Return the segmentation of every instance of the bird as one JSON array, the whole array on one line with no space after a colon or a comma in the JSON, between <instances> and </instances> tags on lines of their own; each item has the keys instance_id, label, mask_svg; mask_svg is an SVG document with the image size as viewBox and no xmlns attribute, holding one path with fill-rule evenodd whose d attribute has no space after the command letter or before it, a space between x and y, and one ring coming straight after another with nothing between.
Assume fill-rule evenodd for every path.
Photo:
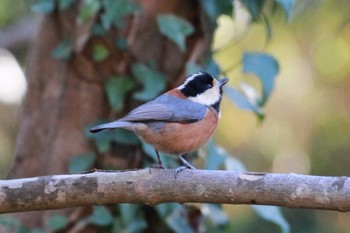
<instances>
[{"instance_id":1,"label":"bird","mask_svg":"<svg viewBox=\"0 0 350 233\"><path fill-rule=\"evenodd\" d=\"M156 167L165 168L160 158L159 152L175 155L181 160L184 165L177 168L174 173L175 179L178 173L185 169L195 169L183 156L187 153L195 151L207 143L217 127L218 121L221 116L220 107L223 91L223 86L228 82L228 78L224 78L217 80L210 74L202 70L187 77L182 85L168 91L154 99L141 105L130 112L124 117L112 122L99 125L93 127L89 130L92 134L104 130L109 130L119 128L123 128L132 131L143 141L153 146L157 157Z\"/></svg>"}]
</instances>

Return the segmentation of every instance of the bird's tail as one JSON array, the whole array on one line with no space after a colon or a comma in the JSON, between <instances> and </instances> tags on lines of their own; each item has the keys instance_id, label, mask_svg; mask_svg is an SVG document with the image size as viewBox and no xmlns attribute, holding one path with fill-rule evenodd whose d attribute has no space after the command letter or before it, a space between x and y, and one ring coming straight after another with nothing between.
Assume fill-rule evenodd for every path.
<instances>
[{"instance_id":1,"label":"bird's tail","mask_svg":"<svg viewBox=\"0 0 350 233\"><path fill-rule=\"evenodd\" d=\"M131 127L133 123L129 122L118 121L114 121L114 122L107 123L99 125L89 129L89 130L91 133L95 133L103 130L119 128L127 128L127 129Z\"/></svg>"}]
</instances>

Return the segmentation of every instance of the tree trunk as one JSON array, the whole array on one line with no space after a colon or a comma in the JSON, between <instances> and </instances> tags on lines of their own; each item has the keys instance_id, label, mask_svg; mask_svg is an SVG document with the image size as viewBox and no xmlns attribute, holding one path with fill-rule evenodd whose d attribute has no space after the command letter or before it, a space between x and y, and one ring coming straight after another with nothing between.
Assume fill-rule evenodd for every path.
<instances>
[{"instance_id":1,"label":"tree trunk","mask_svg":"<svg viewBox=\"0 0 350 233\"><path fill-rule=\"evenodd\" d=\"M125 27L121 30L112 29L105 37L95 37L90 34L91 25L99 20L98 15L85 25L80 25L77 21L79 2L65 11L55 10L52 14L43 16L37 38L34 43L29 58L26 72L28 80L28 93L24 100L16 148L16 156L10 178L16 178L67 173L68 162L72 156L89 152L94 150L92 143L87 140L84 135L84 128L98 119L111 117L111 113L103 87L105 81L112 75L124 75L129 74L131 65L136 62L146 62L153 61L161 72L167 75L169 81L168 88L172 88L182 82L185 77L185 64L189 61L199 62L199 58L209 50L212 33L207 27L207 23L199 4L195 1L169 0L160 4L158 0L139 0L142 11L125 19ZM183 54L175 44L159 33L156 20L157 15L165 13L174 14L186 19L195 27L195 32L187 40L187 51ZM39 227L43 229L46 221L53 211L38 211L30 213L15 214L26 225L32 227ZM52 51L62 39L67 37L72 41L74 53L73 57L67 61L59 60L52 58ZM92 48L97 43L102 43L111 50L111 55L103 62L94 62L92 58ZM59 211L69 217L72 225L88 210L84 207ZM116 49L114 45L115 35L122 35L127 38L130 49L124 51ZM124 151L116 149L117 153L110 156L118 163L118 167L127 167L130 162L126 161L125 156L118 156ZM124 114L139 103L128 101L120 115Z\"/></svg>"}]
</instances>

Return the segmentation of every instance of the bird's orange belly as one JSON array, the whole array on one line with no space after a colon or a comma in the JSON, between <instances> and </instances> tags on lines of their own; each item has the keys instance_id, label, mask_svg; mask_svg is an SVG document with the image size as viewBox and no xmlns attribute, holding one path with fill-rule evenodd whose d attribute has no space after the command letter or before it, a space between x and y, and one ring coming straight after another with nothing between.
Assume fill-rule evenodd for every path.
<instances>
[{"instance_id":1,"label":"bird's orange belly","mask_svg":"<svg viewBox=\"0 0 350 233\"><path fill-rule=\"evenodd\" d=\"M201 147L207 142L214 132L216 128L218 120L218 115L216 111L209 108L206 116L201 120L197 122L191 123L165 123L164 126L157 130L153 130L149 127L145 127L144 129L140 130L135 129L134 131L146 142L152 145L156 149L161 152L178 155L194 151Z\"/></svg>"}]
</instances>

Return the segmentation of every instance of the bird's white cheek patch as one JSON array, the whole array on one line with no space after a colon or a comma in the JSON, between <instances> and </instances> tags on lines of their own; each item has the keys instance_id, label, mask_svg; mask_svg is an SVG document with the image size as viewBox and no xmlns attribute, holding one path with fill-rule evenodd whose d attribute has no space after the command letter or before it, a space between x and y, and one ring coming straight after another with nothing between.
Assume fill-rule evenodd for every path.
<instances>
[{"instance_id":1,"label":"bird's white cheek patch","mask_svg":"<svg viewBox=\"0 0 350 233\"><path fill-rule=\"evenodd\" d=\"M189 100L202 104L209 106L214 104L218 102L220 99L220 91L218 85L215 85L214 87L205 91L205 92L198 95L194 97L189 97Z\"/></svg>"}]
</instances>

